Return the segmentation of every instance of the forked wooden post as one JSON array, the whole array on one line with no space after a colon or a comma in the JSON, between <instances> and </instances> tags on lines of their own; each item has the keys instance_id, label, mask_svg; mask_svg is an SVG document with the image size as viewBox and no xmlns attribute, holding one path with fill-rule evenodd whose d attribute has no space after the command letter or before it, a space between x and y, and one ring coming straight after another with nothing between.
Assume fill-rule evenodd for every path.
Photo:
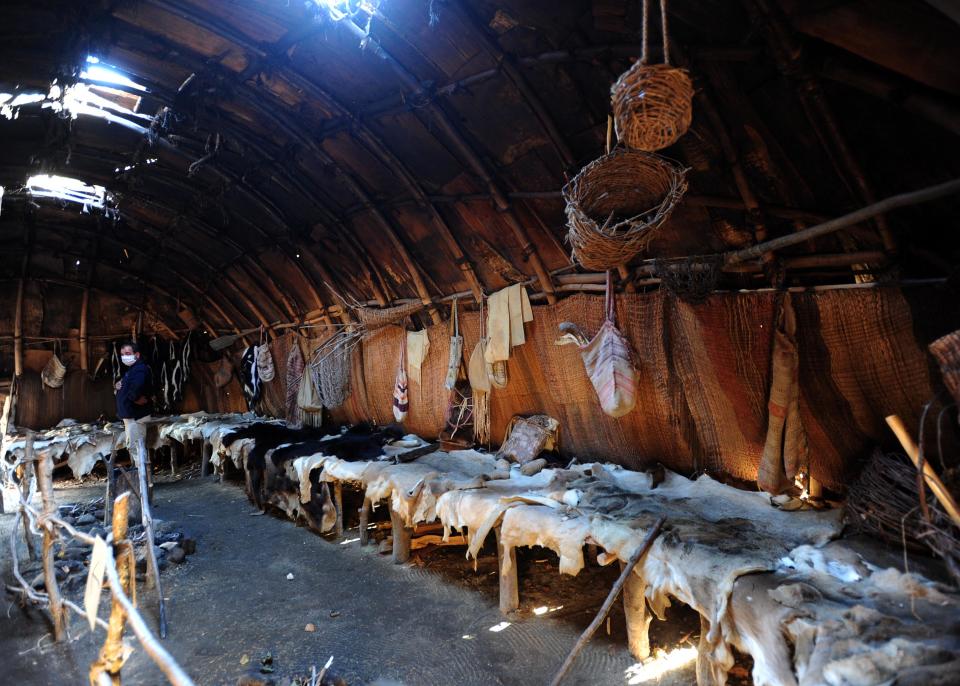
<instances>
[{"instance_id":1,"label":"forked wooden post","mask_svg":"<svg viewBox=\"0 0 960 686\"><path fill-rule=\"evenodd\" d=\"M519 608L519 587L516 551L514 547L505 548L501 540L501 530L498 525L495 530L498 558L499 594L499 607L502 614L507 615Z\"/></svg>"},{"instance_id":2,"label":"forked wooden post","mask_svg":"<svg viewBox=\"0 0 960 686\"><path fill-rule=\"evenodd\" d=\"M96 661L90 665L90 681L92 685L100 684L102 675L108 676L112 685L120 686L120 671L124 661L122 639L126 615L122 605L114 593L111 602L111 610L106 638ZM135 602L135 563L132 544L127 538L130 492L126 492L117 497L112 507L113 554L124 593Z\"/></svg>"},{"instance_id":3,"label":"forked wooden post","mask_svg":"<svg viewBox=\"0 0 960 686\"><path fill-rule=\"evenodd\" d=\"M393 542L392 545L392 559L395 564L401 564L407 562L410 556L411 544L413 529L406 526L401 516L391 508L391 518Z\"/></svg>"},{"instance_id":4,"label":"forked wooden post","mask_svg":"<svg viewBox=\"0 0 960 686\"><path fill-rule=\"evenodd\" d=\"M37 460L38 487L42 498L43 530L42 561L45 585L49 600L49 607L53 623L54 637L55 641L60 642L66 637L66 614L56 577L53 549L57 537L55 528L49 518L54 517L58 514L53 492L53 462L51 457L47 456ZM33 436L29 433L26 440L25 459L33 462Z\"/></svg>"},{"instance_id":5,"label":"forked wooden post","mask_svg":"<svg viewBox=\"0 0 960 686\"><path fill-rule=\"evenodd\" d=\"M155 586L158 598L159 608L159 632L160 638L166 638L167 630L164 598L161 587L159 569L155 554L155 535L148 493L146 470L149 464L147 460L147 451L144 438L140 437L138 441L137 450L141 463L138 467L138 474L140 489L140 500L143 525L146 533L147 559L149 568L146 580L146 587Z\"/></svg>"}]
</instances>

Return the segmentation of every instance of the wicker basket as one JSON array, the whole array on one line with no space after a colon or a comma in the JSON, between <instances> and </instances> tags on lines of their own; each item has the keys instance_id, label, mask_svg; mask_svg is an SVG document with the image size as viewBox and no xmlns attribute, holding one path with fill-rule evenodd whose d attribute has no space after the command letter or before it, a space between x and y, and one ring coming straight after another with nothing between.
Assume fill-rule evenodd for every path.
<instances>
[{"instance_id":1,"label":"wicker basket","mask_svg":"<svg viewBox=\"0 0 960 686\"><path fill-rule=\"evenodd\" d=\"M627 262L644 248L655 232L667 219L687 189L686 170L663 157L640 151L617 149L586 166L563 188L568 224L568 240L571 245L574 259L587 269L598 270L612 269Z\"/></svg>"},{"instance_id":2,"label":"wicker basket","mask_svg":"<svg viewBox=\"0 0 960 686\"><path fill-rule=\"evenodd\" d=\"M686 70L664 64L649 65L637 62L616 81L611 90L612 104L616 133L619 141L631 148L652 152L665 148L677 141L688 129L691 123L693 90L692 82Z\"/></svg>"},{"instance_id":3,"label":"wicker basket","mask_svg":"<svg viewBox=\"0 0 960 686\"><path fill-rule=\"evenodd\" d=\"M939 363L944 383L954 398L956 402L960 403L960 329L935 341L929 345L929 350Z\"/></svg>"},{"instance_id":4,"label":"wicker basket","mask_svg":"<svg viewBox=\"0 0 960 686\"><path fill-rule=\"evenodd\" d=\"M371 331L399 322L408 316L421 310L426 306L421 302L415 302L387 308L359 307L354 308L358 318L367 330Z\"/></svg>"}]
</instances>

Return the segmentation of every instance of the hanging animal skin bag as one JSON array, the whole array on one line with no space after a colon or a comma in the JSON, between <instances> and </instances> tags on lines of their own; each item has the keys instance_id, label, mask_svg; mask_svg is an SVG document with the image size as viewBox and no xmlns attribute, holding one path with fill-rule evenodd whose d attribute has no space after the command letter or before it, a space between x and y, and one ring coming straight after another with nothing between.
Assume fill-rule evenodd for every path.
<instances>
[{"instance_id":1,"label":"hanging animal skin bag","mask_svg":"<svg viewBox=\"0 0 960 686\"><path fill-rule=\"evenodd\" d=\"M224 355L214 375L214 383L217 388L223 388L229 383L233 375L233 366L230 361L228 355Z\"/></svg>"},{"instance_id":2,"label":"hanging animal skin bag","mask_svg":"<svg viewBox=\"0 0 960 686\"><path fill-rule=\"evenodd\" d=\"M273 380L275 376L275 366L266 337L266 333L262 331L261 338L261 343L258 349L257 364L260 382L269 382Z\"/></svg>"},{"instance_id":3,"label":"hanging animal skin bag","mask_svg":"<svg viewBox=\"0 0 960 686\"><path fill-rule=\"evenodd\" d=\"M314 376L313 368L309 365L305 365L301 379L298 395L298 404L301 409L308 412L320 412L323 408L323 404Z\"/></svg>"},{"instance_id":4,"label":"hanging animal skin bag","mask_svg":"<svg viewBox=\"0 0 960 686\"><path fill-rule=\"evenodd\" d=\"M606 301L606 318L599 331L587 345L579 347L587 373L599 399L602 410L609 416L618 417L624 416L634 408L636 403L636 372L632 362L632 354L628 341L616 327L615 320L615 294L613 290L611 272L607 270Z\"/></svg>"},{"instance_id":5,"label":"hanging animal skin bag","mask_svg":"<svg viewBox=\"0 0 960 686\"><path fill-rule=\"evenodd\" d=\"M406 333L401 340L400 350L400 357L394 386L392 404L392 409L395 420L399 423L404 421L408 413L409 407L409 391L407 370L406 349Z\"/></svg>"},{"instance_id":6,"label":"hanging animal skin bag","mask_svg":"<svg viewBox=\"0 0 960 686\"><path fill-rule=\"evenodd\" d=\"M43 383L51 388L60 388L63 384L66 371L66 367L61 361L56 350L44 367L41 373L41 378ZM59 349L59 342L56 347Z\"/></svg>"},{"instance_id":7,"label":"hanging animal skin bag","mask_svg":"<svg viewBox=\"0 0 960 686\"><path fill-rule=\"evenodd\" d=\"M462 358L464 341L460 333L459 326L457 300L454 299L452 310L452 316L453 334L450 339L448 367L445 379L444 386L448 390L453 390L456 385Z\"/></svg>"}]
</instances>

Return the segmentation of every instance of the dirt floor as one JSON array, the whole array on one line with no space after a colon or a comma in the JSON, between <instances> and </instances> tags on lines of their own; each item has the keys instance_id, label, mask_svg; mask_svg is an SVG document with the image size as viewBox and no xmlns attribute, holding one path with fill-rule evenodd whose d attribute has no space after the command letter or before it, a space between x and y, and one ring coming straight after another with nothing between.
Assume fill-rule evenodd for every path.
<instances>
[{"instance_id":1,"label":"dirt floor","mask_svg":"<svg viewBox=\"0 0 960 686\"><path fill-rule=\"evenodd\" d=\"M334 657L333 667L350 685L375 683L483 685L545 684L598 609L619 571L616 567L588 567L576 577L559 575L554 555L536 548L520 554L521 610L505 620L498 611L496 557L488 547L476 566L465 560L462 547L430 548L415 552L410 564L397 566L373 544L360 548L357 528L348 529L340 541L327 540L278 517L257 515L239 487L200 477L157 480L154 517L172 522L197 540L197 551L182 565L169 565L161 575L171 631L164 644L198 684L236 684L239 675L257 672L262 658L270 654L275 684L287 684ZM69 644L53 646L43 615L23 612L8 593L0 607L0 654L6 655L2 683L45 686L87 683L87 668L104 638L101 630L94 637L80 618L71 619ZM659 677L646 676L627 652L622 610L617 608L578 660L566 684L694 684L692 661ZM653 622L650 639L654 648L696 647L700 624L693 610L674 607L668 622ZM166 682L133 637L134 652L123 671L124 684L154 685ZM57 488L58 502L74 502L103 495L102 483ZM154 594L139 587L139 603L151 627L156 631ZM12 515L0 515L0 536L6 551ZM747 663L736 666L732 683L749 683ZM0 560L4 580L9 578L9 554Z\"/></svg>"}]
</instances>

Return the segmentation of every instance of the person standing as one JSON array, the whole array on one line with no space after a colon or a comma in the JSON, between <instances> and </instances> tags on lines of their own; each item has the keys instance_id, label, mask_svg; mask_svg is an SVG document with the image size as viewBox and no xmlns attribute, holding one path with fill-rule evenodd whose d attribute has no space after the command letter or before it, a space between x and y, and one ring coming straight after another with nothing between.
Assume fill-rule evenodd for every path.
<instances>
[{"instance_id":1,"label":"person standing","mask_svg":"<svg viewBox=\"0 0 960 686\"><path fill-rule=\"evenodd\" d=\"M121 361L127 368L121 379L115 386L118 417L123 420L126 432L128 449L133 457L137 452L137 445L139 440L146 437L146 422L151 418L152 406L151 398L152 392L152 376L151 369L141 358L139 349L136 343L129 341L122 344L120 349Z\"/></svg>"}]
</instances>

